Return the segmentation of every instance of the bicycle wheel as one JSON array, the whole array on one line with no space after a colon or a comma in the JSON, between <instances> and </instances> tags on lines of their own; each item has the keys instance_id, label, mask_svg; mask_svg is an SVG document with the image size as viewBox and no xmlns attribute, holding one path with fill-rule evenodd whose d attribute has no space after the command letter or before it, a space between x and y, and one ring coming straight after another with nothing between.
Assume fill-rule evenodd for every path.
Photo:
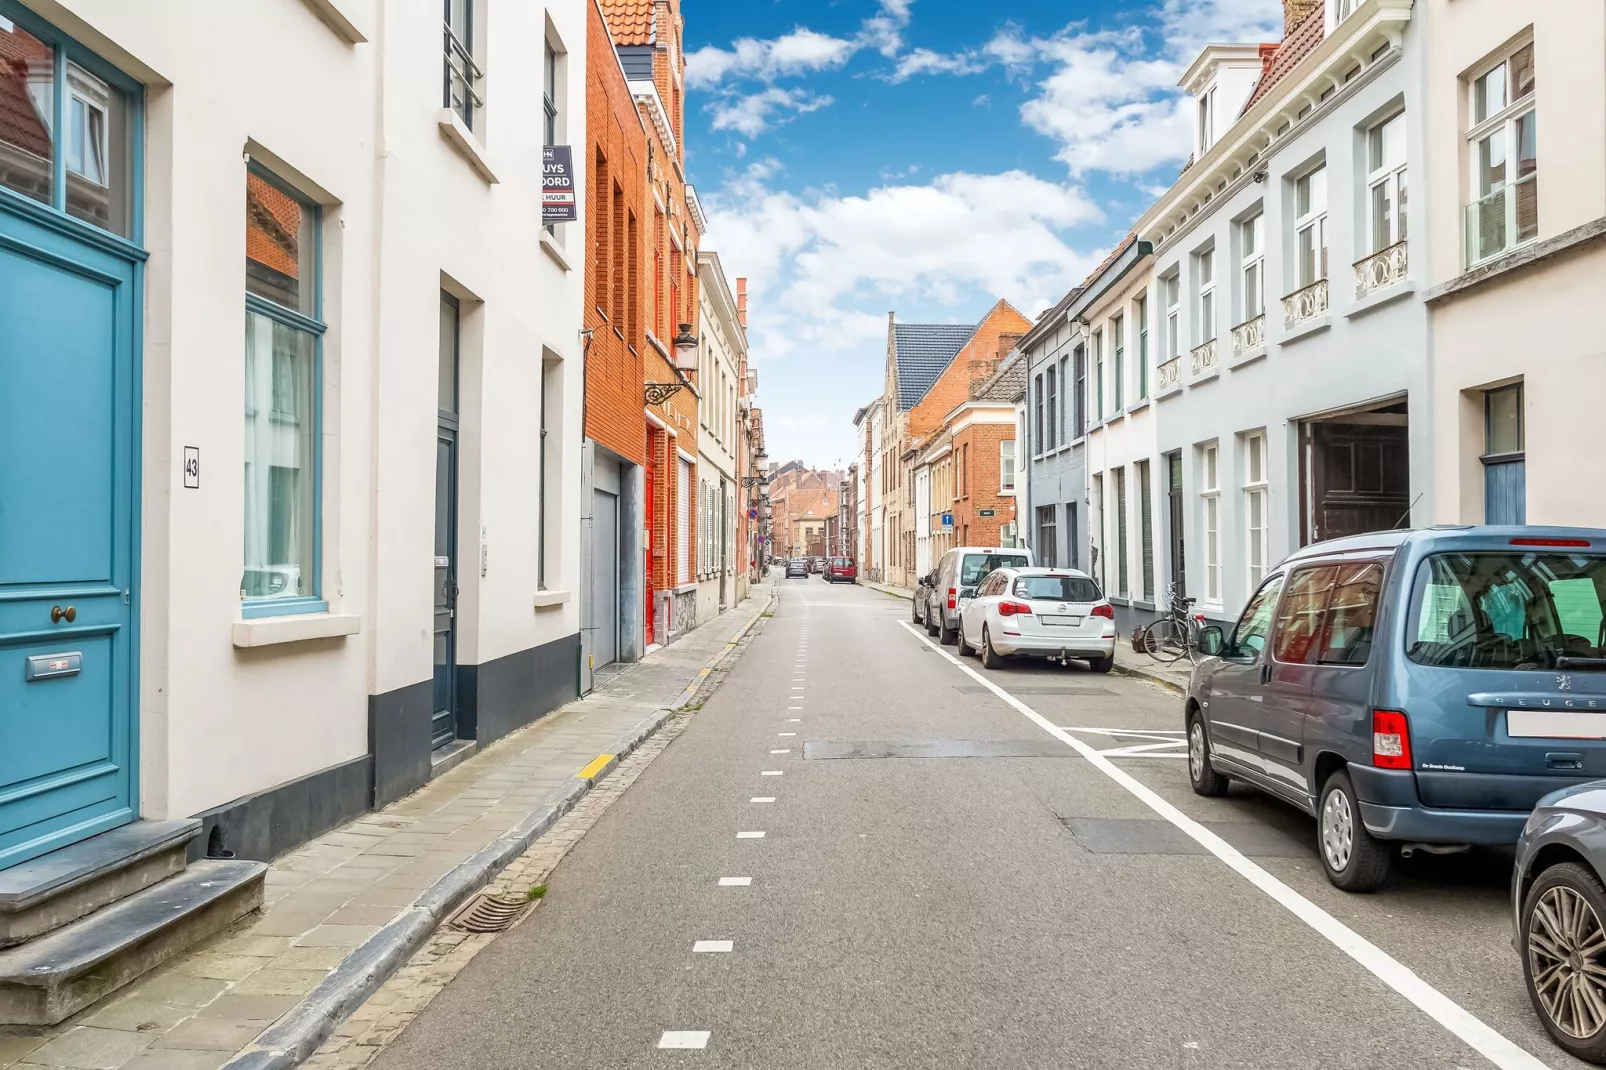
<instances>
[{"instance_id":1,"label":"bicycle wheel","mask_svg":"<svg viewBox=\"0 0 1606 1070\"><path fill-rule=\"evenodd\" d=\"M1160 664L1171 664L1181 659L1188 651L1187 637L1182 625L1173 618L1162 618L1149 625L1143 632L1141 650Z\"/></svg>"}]
</instances>

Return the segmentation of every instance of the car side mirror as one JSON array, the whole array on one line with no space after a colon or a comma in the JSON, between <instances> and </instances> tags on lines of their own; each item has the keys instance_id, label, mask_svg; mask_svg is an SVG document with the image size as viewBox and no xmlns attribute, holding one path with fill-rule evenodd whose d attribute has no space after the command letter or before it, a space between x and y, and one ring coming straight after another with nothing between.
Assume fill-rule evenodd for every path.
<instances>
[{"instance_id":1,"label":"car side mirror","mask_svg":"<svg viewBox=\"0 0 1606 1070\"><path fill-rule=\"evenodd\" d=\"M1202 628L1199 634L1198 644L1200 652L1207 656L1221 656L1227 647L1223 629L1219 626L1211 625Z\"/></svg>"},{"instance_id":2,"label":"car side mirror","mask_svg":"<svg viewBox=\"0 0 1606 1070\"><path fill-rule=\"evenodd\" d=\"M966 590L968 591L961 591L958 597L958 601L962 604L967 601L972 599L975 597L974 592Z\"/></svg>"}]
</instances>

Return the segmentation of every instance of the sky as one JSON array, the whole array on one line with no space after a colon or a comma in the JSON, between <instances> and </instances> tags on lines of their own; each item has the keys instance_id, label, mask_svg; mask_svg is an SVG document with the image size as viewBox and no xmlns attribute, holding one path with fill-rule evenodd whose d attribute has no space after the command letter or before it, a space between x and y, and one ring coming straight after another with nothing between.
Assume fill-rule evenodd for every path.
<instances>
[{"instance_id":1,"label":"sky","mask_svg":"<svg viewBox=\"0 0 1606 1070\"><path fill-rule=\"evenodd\" d=\"M728 276L749 278L749 348L771 461L798 459L817 467L845 467L857 454L852 415L883 389L888 311L902 322L974 323L1001 297L1032 318L1081 281L1177 174L1190 150L1190 126L1176 82L1206 41L1273 42L1282 34L1279 0L682 0L687 58L687 170L710 219L703 247L718 252Z\"/></svg>"}]
</instances>

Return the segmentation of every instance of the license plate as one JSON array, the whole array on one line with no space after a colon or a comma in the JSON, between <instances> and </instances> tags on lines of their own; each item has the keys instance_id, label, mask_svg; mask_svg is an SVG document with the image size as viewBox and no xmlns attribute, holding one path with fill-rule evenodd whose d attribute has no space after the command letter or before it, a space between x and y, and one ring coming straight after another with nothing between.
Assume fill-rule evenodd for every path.
<instances>
[{"instance_id":1,"label":"license plate","mask_svg":"<svg viewBox=\"0 0 1606 1070\"><path fill-rule=\"evenodd\" d=\"M1577 711L1538 710L1508 710L1507 715L1507 728L1509 736L1516 738L1600 739L1606 739L1606 714Z\"/></svg>"},{"instance_id":2,"label":"license plate","mask_svg":"<svg viewBox=\"0 0 1606 1070\"><path fill-rule=\"evenodd\" d=\"M1045 615L1039 615L1040 622L1047 626L1068 627L1080 626L1084 617L1067 615Z\"/></svg>"}]
</instances>

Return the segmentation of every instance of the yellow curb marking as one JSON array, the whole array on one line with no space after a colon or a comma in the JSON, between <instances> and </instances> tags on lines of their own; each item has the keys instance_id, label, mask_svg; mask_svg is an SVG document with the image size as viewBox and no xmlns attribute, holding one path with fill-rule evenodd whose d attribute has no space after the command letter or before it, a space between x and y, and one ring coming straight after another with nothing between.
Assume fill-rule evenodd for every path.
<instances>
[{"instance_id":1,"label":"yellow curb marking","mask_svg":"<svg viewBox=\"0 0 1606 1070\"><path fill-rule=\"evenodd\" d=\"M590 779L596 776L616 756L612 754L602 754L578 772L577 777L581 779Z\"/></svg>"}]
</instances>

